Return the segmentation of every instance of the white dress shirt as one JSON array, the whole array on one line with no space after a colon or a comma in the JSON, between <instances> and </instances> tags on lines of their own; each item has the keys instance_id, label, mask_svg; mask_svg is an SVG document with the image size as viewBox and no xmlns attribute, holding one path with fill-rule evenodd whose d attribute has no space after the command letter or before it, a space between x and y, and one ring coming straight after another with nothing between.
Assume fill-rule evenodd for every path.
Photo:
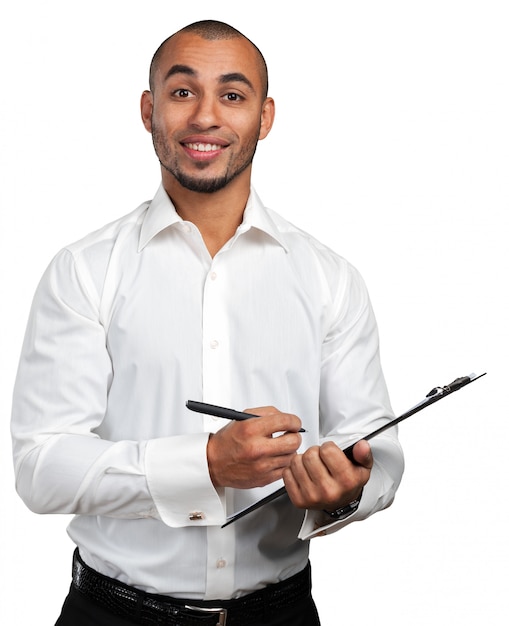
<instances>
[{"instance_id":1,"label":"white dress shirt","mask_svg":"<svg viewBox=\"0 0 509 626\"><path fill-rule=\"evenodd\" d=\"M235 236L212 259L196 226L180 218L162 186L152 201L61 251L51 262L36 292L21 357L14 396L12 428L17 489L28 506L36 512L74 514L68 531L86 563L104 574L150 592L195 599L234 598L297 573L307 564L309 539L316 534L317 513L298 511L285 496L223 529L224 517L259 499L268 489L216 490L209 477L205 448L210 434L224 425L226 421L190 412L185 405L189 398L238 409L267 405L301 416L305 430L302 449L330 438L343 446L382 425L392 414L380 364L376 324L362 278L348 262L264 206L253 190ZM403 470L403 458L394 428L372 440L375 463L358 512L344 522L332 522L319 531L332 532L391 504Z\"/></svg>"}]
</instances>

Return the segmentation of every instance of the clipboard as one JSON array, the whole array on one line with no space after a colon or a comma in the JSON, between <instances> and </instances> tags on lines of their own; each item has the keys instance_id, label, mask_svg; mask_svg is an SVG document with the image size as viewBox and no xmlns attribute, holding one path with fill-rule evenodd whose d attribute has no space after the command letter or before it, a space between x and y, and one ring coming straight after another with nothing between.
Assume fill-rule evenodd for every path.
<instances>
[{"instance_id":1,"label":"clipboard","mask_svg":"<svg viewBox=\"0 0 509 626\"><path fill-rule=\"evenodd\" d=\"M357 441L342 450L353 463L353 448L360 440L369 440L394 426L418 412L422 410L480 378L486 375L486 372L479 375L471 374L468 376L457 378L449 384L442 387L435 387L426 395L424 399L411 408L406 412L390 421L381 427L362 437ZM286 494L286 488L282 487L262 499L247 507L228 517L226 521L221 527L223 528L263 506Z\"/></svg>"}]
</instances>

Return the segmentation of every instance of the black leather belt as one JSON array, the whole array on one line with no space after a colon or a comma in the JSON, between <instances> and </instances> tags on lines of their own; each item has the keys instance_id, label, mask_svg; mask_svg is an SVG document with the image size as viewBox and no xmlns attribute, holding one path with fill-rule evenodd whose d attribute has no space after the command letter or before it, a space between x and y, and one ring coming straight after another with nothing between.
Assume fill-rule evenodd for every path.
<instances>
[{"instance_id":1,"label":"black leather belt","mask_svg":"<svg viewBox=\"0 0 509 626\"><path fill-rule=\"evenodd\" d=\"M86 565L82 560L76 549L73 560L73 586L82 594L114 615L125 618L139 624L148 625L181 626L244 626L265 619L270 619L281 611L309 598L311 591L311 575L309 563L301 572L283 581L235 600L201 601L190 600L188 601L160 595L146 593L101 574Z\"/></svg>"}]
</instances>

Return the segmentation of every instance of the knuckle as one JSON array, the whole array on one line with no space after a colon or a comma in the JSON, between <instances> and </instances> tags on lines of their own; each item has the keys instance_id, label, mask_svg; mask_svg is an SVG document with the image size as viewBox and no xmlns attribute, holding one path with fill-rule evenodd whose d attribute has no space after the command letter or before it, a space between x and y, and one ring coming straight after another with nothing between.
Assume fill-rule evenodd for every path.
<instances>
[{"instance_id":1,"label":"knuckle","mask_svg":"<svg viewBox=\"0 0 509 626\"><path fill-rule=\"evenodd\" d=\"M281 429L288 430L298 430L300 427L300 419L296 416L292 414L286 413L282 413L278 412L278 418L279 424L278 424Z\"/></svg>"},{"instance_id":2,"label":"knuckle","mask_svg":"<svg viewBox=\"0 0 509 626\"><path fill-rule=\"evenodd\" d=\"M239 425L239 429L241 430L243 438L247 438L254 437L257 430L257 420L252 419L248 419L241 422L235 422Z\"/></svg>"},{"instance_id":3,"label":"knuckle","mask_svg":"<svg viewBox=\"0 0 509 626\"><path fill-rule=\"evenodd\" d=\"M260 459L263 455L259 445L255 440L250 440L244 443L244 455L248 460L255 461Z\"/></svg>"},{"instance_id":4,"label":"knuckle","mask_svg":"<svg viewBox=\"0 0 509 626\"><path fill-rule=\"evenodd\" d=\"M255 467L256 472L261 475L266 475L270 476L274 469L273 465L270 459L266 458L261 458L257 463Z\"/></svg>"},{"instance_id":5,"label":"knuckle","mask_svg":"<svg viewBox=\"0 0 509 626\"><path fill-rule=\"evenodd\" d=\"M244 412L263 417L274 414L278 410L271 406L260 406L262 407L244 408Z\"/></svg>"},{"instance_id":6,"label":"knuckle","mask_svg":"<svg viewBox=\"0 0 509 626\"><path fill-rule=\"evenodd\" d=\"M304 452L302 456L303 456L303 461L307 463L311 463L315 461L319 458L319 446L315 445L316 446L312 446L305 451Z\"/></svg>"},{"instance_id":7,"label":"knuckle","mask_svg":"<svg viewBox=\"0 0 509 626\"><path fill-rule=\"evenodd\" d=\"M293 471L300 467L302 463L302 455L294 455L291 460L289 464L289 468Z\"/></svg>"},{"instance_id":8,"label":"knuckle","mask_svg":"<svg viewBox=\"0 0 509 626\"><path fill-rule=\"evenodd\" d=\"M335 488L336 487L329 486L324 489L323 494L323 500L326 502L335 502L339 500L340 494L339 489Z\"/></svg>"},{"instance_id":9,"label":"knuckle","mask_svg":"<svg viewBox=\"0 0 509 626\"><path fill-rule=\"evenodd\" d=\"M318 445L314 445L310 447L304 452L304 456L309 457L315 457L318 455L319 451L319 447Z\"/></svg>"},{"instance_id":10,"label":"knuckle","mask_svg":"<svg viewBox=\"0 0 509 626\"><path fill-rule=\"evenodd\" d=\"M329 459L334 458L337 454L339 449L337 445L333 442L325 442L320 448L320 455L324 458Z\"/></svg>"},{"instance_id":11,"label":"knuckle","mask_svg":"<svg viewBox=\"0 0 509 626\"><path fill-rule=\"evenodd\" d=\"M301 436L297 433L291 433L287 435L287 437L286 442L287 446L290 451L296 451L299 447L301 443Z\"/></svg>"},{"instance_id":12,"label":"knuckle","mask_svg":"<svg viewBox=\"0 0 509 626\"><path fill-rule=\"evenodd\" d=\"M347 474L343 482L343 488L345 492L350 492L354 491L358 488L359 482L355 477L349 474Z\"/></svg>"}]
</instances>

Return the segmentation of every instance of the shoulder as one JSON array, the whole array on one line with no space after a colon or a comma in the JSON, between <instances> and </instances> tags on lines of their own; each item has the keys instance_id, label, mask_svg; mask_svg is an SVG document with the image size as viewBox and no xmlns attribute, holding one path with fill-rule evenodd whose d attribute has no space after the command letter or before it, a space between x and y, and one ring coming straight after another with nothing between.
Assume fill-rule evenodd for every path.
<instances>
[{"instance_id":1,"label":"shoulder","mask_svg":"<svg viewBox=\"0 0 509 626\"><path fill-rule=\"evenodd\" d=\"M145 202L125 216L109 223L61 249L54 257L45 271L38 288L39 293L50 292L67 302L73 308L77 307L76 302L86 299L95 309L100 301L106 275L115 251L130 242L134 248L138 243L140 226L150 202Z\"/></svg>"},{"instance_id":2,"label":"shoulder","mask_svg":"<svg viewBox=\"0 0 509 626\"><path fill-rule=\"evenodd\" d=\"M92 249L96 255L101 248L105 251L110 250L121 240L130 235L136 235L139 230L141 223L151 202L144 202L131 212L113 221L90 233L78 240L68 245L63 249L75 258L85 255Z\"/></svg>"},{"instance_id":3,"label":"shoulder","mask_svg":"<svg viewBox=\"0 0 509 626\"><path fill-rule=\"evenodd\" d=\"M267 212L277 228L288 252L295 264L310 271L318 272L328 284L332 291L337 292L340 285L353 284L364 286L363 280L357 268L344 257L332 249L317 238L286 219L274 210L266 208Z\"/></svg>"}]
</instances>

